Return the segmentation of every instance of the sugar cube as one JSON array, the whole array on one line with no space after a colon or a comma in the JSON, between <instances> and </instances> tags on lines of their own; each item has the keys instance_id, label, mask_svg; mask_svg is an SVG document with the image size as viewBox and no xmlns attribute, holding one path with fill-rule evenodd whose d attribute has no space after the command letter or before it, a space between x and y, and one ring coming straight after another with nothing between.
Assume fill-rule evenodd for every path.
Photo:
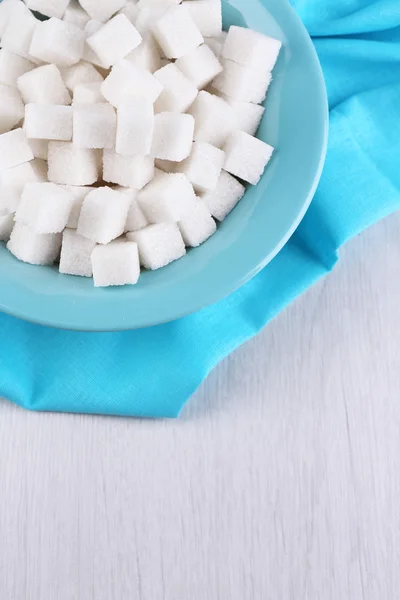
<instances>
[{"instance_id":1,"label":"sugar cube","mask_svg":"<svg viewBox=\"0 0 400 600\"><path fill-rule=\"evenodd\" d=\"M87 38L86 42L92 49L106 67L110 67L124 58L140 44L143 39L135 27L124 14L119 14L114 17L97 32Z\"/></svg>"},{"instance_id":2,"label":"sugar cube","mask_svg":"<svg viewBox=\"0 0 400 600\"><path fill-rule=\"evenodd\" d=\"M113 190L107 187L102 187L94 190L87 195L83 203L79 219L77 232L97 243L106 244L122 235L124 232L127 218L131 202L129 196L121 192Z\"/></svg>"},{"instance_id":3,"label":"sugar cube","mask_svg":"<svg viewBox=\"0 0 400 600\"><path fill-rule=\"evenodd\" d=\"M37 20L23 2L18 2L10 12L5 29L1 38L1 44L2 48L20 56L33 62L39 62L30 56L30 46L37 22Z\"/></svg>"},{"instance_id":4,"label":"sugar cube","mask_svg":"<svg viewBox=\"0 0 400 600\"><path fill-rule=\"evenodd\" d=\"M27 140L25 133L22 128L19 128L0 135L0 173L3 171L32 160L34 157Z\"/></svg>"},{"instance_id":5,"label":"sugar cube","mask_svg":"<svg viewBox=\"0 0 400 600\"><path fill-rule=\"evenodd\" d=\"M203 36L191 16L189 10L182 5L179 5L168 10L159 18L153 26L152 30L155 37L167 58L179 58L187 54L192 50L204 42Z\"/></svg>"},{"instance_id":6,"label":"sugar cube","mask_svg":"<svg viewBox=\"0 0 400 600\"><path fill-rule=\"evenodd\" d=\"M206 87L218 74L222 72L223 68L219 61L209 47L205 44L203 44L186 55L176 61L176 65L189 80L199 89Z\"/></svg>"},{"instance_id":7,"label":"sugar cube","mask_svg":"<svg viewBox=\"0 0 400 600\"><path fill-rule=\"evenodd\" d=\"M88 62L100 67L105 68L105 66L97 55L87 43L87 39L99 31L103 27L103 23L99 21L93 20L89 20L85 26L84 30L85 40L83 55L82 57L84 61Z\"/></svg>"},{"instance_id":8,"label":"sugar cube","mask_svg":"<svg viewBox=\"0 0 400 600\"><path fill-rule=\"evenodd\" d=\"M92 277L93 272L92 270L91 255L96 245L96 243L80 235L75 231L71 229L65 229L63 233L59 269L60 273L71 275L86 277Z\"/></svg>"},{"instance_id":9,"label":"sugar cube","mask_svg":"<svg viewBox=\"0 0 400 600\"><path fill-rule=\"evenodd\" d=\"M60 71L65 84L70 91L74 92L76 86L85 83L96 83L101 84L104 79L97 69L92 64L85 61L81 61L78 63L66 68L61 68Z\"/></svg>"},{"instance_id":10,"label":"sugar cube","mask_svg":"<svg viewBox=\"0 0 400 600\"><path fill-rule=\"evenodd\" d=\"M184 174L168 174L160 172L148 185L139 192L137 199L142 210L149 223L176 222L180 220L190 212L196 200L196 197L192 186L190 182Z\"/></svg>"},{"instance_id":11,"label":"sugar cube","mask_svg":"<svg viewBox=\"0 0 400 600\"><path fill-rule=\"evenodd\" d=\"M193 104L198 92L195 86L180 70L176 65L171 63L155 72L154 77L161 82L164 87L163 91L156 101L155 106L155 112L175 112L179 113L184 112Z\"/></svg>"},{"instance_id":12,"label":"sugar cube","mask_svg":"<svg viewBox=\"0 0 400 600\"><path fill-rule=\"evenodd\" d=\"M51 64L42 66L24 74L17 79L17 86L21 94L25 104L32 103L48 104L67 105L71 104L71 97L63 81L60 71L56 66Z\"/></svg>"},{"instance_id":13,"label":"sugar cube","mask_svg":"<svg viewBox=\"0 0 400 600\"><path fill-rule=\"evenodd\" d=\"M73 110L73 142L76 147L81 148L113 148L115 144L116 134L116 116L114 108L108 104L103 103L88 105L74 105Z\"/></svg>"},{"instance_id":14,"label":"sugar cube","mask_svg":"<svg viewBox=\"0 0 400 600\"><path fill-rule=\"evenodd\" d=\"M46 21L37 22L29 50L30 56L48 63L52 63L60 67L67 67L79 62L83 55L85 39L84 31L72 24L53 17Z\"/></svg>"},{"instance_id":15,"label":"sugar cube","mask_svg":"<svg viewBox=\"0 0 400 600\"><path fill-rule=\"evenodd\" d=\"M45 161L37 159L33 160L3 171L0 175L0 215L15 213L20 203L23 190L26 184L34 182L43 182L47 181L47 165Z\"/></svg>"},{"instance_id":16,"label":"sugar cube","mask_svg":"<svg viewBox=\"0 0 400 600\"><path fill-rule=\"evenodd\" d=\"M48 175L49 181L60 184L80 186L91 185L97 181L99 173L98 157L95 150L78 148L69 142L57 142L51 141L48 146Z\"/></svg>"},{"instance_id":17,"label":"sugar cube","mask_svg":"<svg viewBox=\"0 0 400 600\"><path fill-rule=\"evenodd\" d=\"M84 29L90 18L87 12L79 5L78 0L72 0L69 4L65 11L63 18L64 21L71 23L82 29Z\"/></svg>"},{"instance_id":18,"label":"sugar cube","mask_svg":"<svg viewBox=\"0 0 400 600\"><path fill-rule=\"evenodd\" d=\"M72 207L70 213L69 218L67 222L66 227L72 229L76 229L78 224L80 214L82 205L84 200L88 194L96 188L88 186L80 186L64 185L65 189L72 194Z\"/></svg>"},{"instance_id":19,"label":"sugar cube","mask_svg":"<svg viewBox=\"0 0 400 600\"><path fill-rule=\"evenodd\" d=\"M150 154L155 158L180 162L189 156L192 147L195 123L194 119L192 115L164 112L155 115L154 133L151 151Z\"/></svg>"},{"instance_id":20,"label":"sugar cube","mask_svg":"<svg viewBox=\"0 0 400 600\"><path fill-rule=\"evenodd\" d=\"M161 83L148 71L124 59L112 67L111 72L102 84L101 92L106 100L116 107L122 103L127 103L127 97L142 97L154 103L162 91L163 87Z\"/></svg>"},{"instance_id":21,"label":"sugar cube","mask_svg":"<svg viewBox=\"0 0 400 600\"><path fill-rule=\"evenodd\" d=\"M216 186L224 164L225 156L224 152L216 147L204 142L194 142L191 155L178 166L178 171L184 173L192 184L194 188L197 192L205 192L214 189Z\"/></svg>"},{"instance_id":22,"label":"sugar cube","mask_svg":"<svg viewBox=\"0 0 400 600\"><path fill-rule=\"evenodd\" d=\"M91 18L99 21L104 22L108 21L110 18L127 4L127 0L80 0L80 3L83 8L91 17Z\"/></svg>"},{"instance_id":23,"label":"sugar cube","mask_svg":"<svg viewBox=\"0 0 400 600\"><path fill-rule=\"evenodd\" d=\"M139 256L141 265L147 269L156 270L180 258L186 254L186 250L179 228L176 223L162 223L150 225L138 231L127 233L128 240L136 242L139 250Z\"/></svg>"},{"instance_id":24,"label":"sugar cube","mask_svg":"<svg viewBox=\"0 0 400 600\"><path fill-rule=\"evenodd\" d=\"M195 206L188 216L187 216L178 223L179 228L186 246L195 247L199 246L215 233L216 229L216 224L209 210L203 201L197 199Z\"/></svg>"},{"instance_id":25,"label":"sugar cube","mask_svg":"<svg viewBox=\"0 0 400 600\"><path fill-rule=\"evenodd\" d=\"M135 0L128 0L128 2L123 8L118 11L118 14L123 14L130 20L132 24L135 24L138 16L139 10L137 7L137 1Z\"/></svg>"},{"instance_id":26,"label":"sugar cube","mask_svg":"<svg viewBox=\"0 0 400 600\"><path fill-rule=\"evenodd\" d=\"M279 40L275 39L253 30L247 28L236 26L231 26L227 35L222 52L223 57L255 71L259 70L263 71L272 71L276 63L282 44Z\"/></svg>"},{"instance_id":27,"label":"sugar cube","mask_svg":"<svg viewBox=\"0 0 400 600\"><path fill-rule=\"evenodd\" d=\"M140 265L139 261L138 246L134 241L115 241L109 244L96 246L91 255L94 283L96 287L118 286L130 284L136 284L140 275Z\"/></svg>"},{"instance_id":28,"label":"sugar cube","mask_svg":"<svg viewBox=\"0 0 400 600\"><path fill-rule=\"evenodd\" d=\"M7 50L6 48L0 49L0 84L15 87L17 86L17 79L25 73L30 71L36 67L34 63Z\"/></svg>"},{"instance_id":29,"label":"sugar cube","mask_svg":"<svg viewBox=\"0 0 400 600\"><path fill-rule=\"evenodd\" d=\"M73 201L72 195L68 190L61 186L52 183L44 182L42 183L29 183L25 185L20 202L15 215L15 221L24 224L37 233L41 234L58 233L63 231L68 221Z\"/></svg>"},{"instance_id":30,"label":"sugar cube","mask_svg":"<svg viewBox=\"0 0 400 600\"><path fill-rule=\"evenodd\" d=\"M3 0L0 5L0 39L4 32L13 11L15 9L18 11L21 5L20 0Z\"/></svg>"},{"instance_id":31,"label":"sugar cube","mask_svg":"<svg viewBox=\"0 0 400 600\"><path fill-rule=\"evenodd\" d=\"M252 102L256 104L263 102L272 79L271 73L265 69L255 70L245 67L225 58L223 64L224 70L213 80L213 87L227 96L240 101L247 102Z\"/></svg>"},{"instance_id":32,"label":"sugar cube","mask_svg":"<svg viewBox=\"0 0 400 600\"><path fill-rule=\"evenodd\" d=\"M222 13L221 0L186 0L184 4L189 11L192 18L203 36L208 37L217 36L221 34L222 30Z\"/></svg>"},{"instance_id":33,"label":"sugar cube","mask_svg":"<svg viewBox=\"0 0 400 600\"><path fill-rule=\"evenodd\" d=\"M15 223L7 247L10 252L20 260L27 263L38 265L51 265L58 257L61 245L62 236L60 233L52 234L38 234L28 227L21 223Z\"/></svg>"},{"instance_id":34,"label":"sugar cube","mask_svg":"<svg viewBox=\"0 0 400 600\"><path fill-rule=\"evenodd\" d=\"M148 222L137 200L138 191L134 189L130 188L119 188L119 190L125 193L129 196L131 204L128 214L127 219L125 226L125 232L136 231L141 229L147 226Z\"/></svg>"},{"instance_id":35,"label":"sugar cube","mask_svg":"<svg viewBox=\"0 0 400 600\"><path fill-rule=\"evenodd\" d=\"M24 130L28 138L51 140L57 140L70 141L72 138L72 107L60 105L28 104L25 107L25 113Z\"/></svg>"},{"instance_id":36,"label":"sugar cube","mask_svg":"<svg viewBox=\"0 0 400 600\"><path fill-rule=\"evenodd\" d=\"M195 119L195 127L194 140L207 142L217 147L221 147L235 127L235 118L233 110L226 101L205 91L200 91L197 97L189 112Z\"/></svg>"},{"instance_id":37,"label":"sugar cube","mask_svg":"<svg viewBox=\"0 0 400 600\"><path fill-rule=\"evenodd\" d=\"M142 35L151 32L153 26L160 17L172 6L176 6L177 2L174 0L157 0L146 6L138 4L138 13L136 18L135 25Z\"/></svg>"},{"instance_id":38,"label":"sugar cube","mask_svg":"<svg viewBox=\"0 0 400 600\"><path fill-rule=\"evenodd\" d=\"M48 158L48 141L44 140L28 139L28 143L35 158L41 159L46 162Z\"/></svg>"},{"instance_id":39,"label":"sugar cube","mask_svg":"<svg viewBox=\"0 0 400 600\"><path fill-rule=\"evenodd\" d=\"M139 98L131 104L120 104L117 111L117 123L116 152L124 156L131 157L139 154L143 156L149 154L152 143L154 128L154 114L153 103Z\"/></svg>"},{"instance_id":40,"label":"sugar cube","mask_svg":"<svg viewBox=\"0 0 400 600\"><path fill-rule=\"evenodd\" d=\"M103 163L103 180L110 183L115 183L128 188L141 189L154 178L154 159L148 156L142 156L138 155L131 157L126 157L116 153L112 150L104 150Z\"/></svg>"},{"instance_id":41,"label":"sugar cube","mask_svg":"<svg viewBox=\"0 0 400 600\"><path fill-rule=\"evenodd\" d=\"M255 104L228 99L227 100L234 111L236 119L236 128L241 131L243 131L253 136L256 134L265 111L265 107Z\"/></svg>"},{"instance_id":42,"label":"sugar cube","mask_svg":"<svg viewBox=\"0 0 400 600\"><path fill-rule=\"evenodd\" d=\"M0 241L7 242L9 240L12 230L14 226L14 218L12 214L4 216L0 216Z\"/></svg>"},{"instance_id":43,"label":"sugar cube","mask_svg":"<svg viewBox=\"0 0 400 600\"><path fill-rule=\"evenodd\" d=\"M73 104L94 104L101 103L105 100L101 93L101 83L83 83L75 86L73 96Z\"/></svg>"},{"instance_id":44,"label":"sugar cube","mask_svg":"<svg viewBox=\"0 0 400 600\"><path fill-rule=\"evenodd\" d=\"M271 146L260 140L242 131L237 131L232 133L225 144L224 149L226 154L224 168L225 170L251 184L256 185L259 181L263 172L271 157L274 150Z\"/></svg>"},{"instance_id":45,"label":"sugar cube","mask_svg":"<svg viewBox=\"0 0 400 600\"><path fill-rule=\"evenodd\" d=\"M162 67L159 50L151 34L147 33L143 39L142 43L126 56L126 60L135 65L153 73Z\"/></svg>"},{"instance_id":46,"label":"sugar cube","mask_svg":"<svg viewBox=\"0 0 400 600\"><path fill-rule=\"evenodd\" d=\"M70 0L24 0L29 9L36 11L46 16L51 17L56 17L60 19L62 18L68 5Z\"/></svg>"},{"instance_id":47,"label":"sugar cube","mask_svg":"<svg viewBox=\"0 0 400 600\"><path fill-rule=\"evenodd\" d=\"M23 119L24 111L24 106L19 91L15 88L0 84L0 134L8 132Z\"/></svg>"},{"instance_id":48,"label":"sugar cube","mask_svg":"<svg viewBox=\"0 0 400 600\"><path fill-rule=\"evenodd\" d=\"M204 202L211 213L218 221L223 221L233 209L243 196L245 192L245 187L230 174L223 170L218 181L216 188L202 196L202 201Z\"/></svg>"}]
</instances>

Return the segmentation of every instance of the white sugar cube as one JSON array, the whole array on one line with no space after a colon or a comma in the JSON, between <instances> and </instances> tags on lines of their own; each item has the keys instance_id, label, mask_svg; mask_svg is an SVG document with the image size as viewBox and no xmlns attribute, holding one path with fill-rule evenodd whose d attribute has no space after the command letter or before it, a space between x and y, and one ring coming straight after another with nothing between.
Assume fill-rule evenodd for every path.
<instances>
[{"instance_id":1,"label":"white sugar cube","mask_svg":"<svg viewBox=\"0 0 400 600\"><path fill-rule=\"evenodd\" d=\"M88 62L100 67L105 68L105 66L97 55L87 43L87 39L96 33L102 28L104 24L102 22L94 20L89 20L85 26L84 30L85 40L83 55L82 57L84 61Z\"/></svg>"},{"instance_id":2,"label":"white sugar cube","mask_svg":"<svg viewBox=\"0 0 400 600\"><path fill-rule=\"evenodd\" d=\"M116 116L114 108L108 104L104 103L89 105L74 105L73 110L73 142L76 147L81 148L113 148L115 144L116 134Z\"/></svg>"},{"instance_id":3,"label":"white sugar cube","mask_svg":"<svg viewBox=\"0 0 400 600\"><path fill-rule=\"evenodd\" d=\"M36 11L46 16L51 17L56 17L60 19L62 18L65 12L70 0L24 0L29 9Z\"/></svg>"},{"instance_id":4,"label":"white sugar cube","mask_svg":"<svg viewBox=\"0 0 400 600\"><path fill-rule=\"evenodd\" d=\"M217 36L221 34L222 30L222 13L221 0L185 0L184 5L189 10L190 14L203 36L208 37Z\"/></svg>"},{"instance_id":5,"label":"white sugar cube","mask_svg":"<svg viewBox=\"0 0 400 600\"><path fill-rule=\"evenodd\" d=\"M118 286L130 284L136 284L140 275L140 265L139 260L138 247L136 243L132 241L116 241L109 244L96 246L91 255L94 283L96 287Z\"/></svg>"},{"instance_id":6,"label":"white sugar cube","mask_svg":"<svg viewBox=\"0 0 400 600\"><path fill-rule=\"evenodd\" d=\"M79 5L78 0L72 0L68 6L65 11L63 18L64 21L71 23L83 30L90 19L90 17L87 12Z\"/></svg>"},{"instance_id":7,"label":"white sugar cube","mask_svg":"<svg viewBox=\"0 0 400 600\"><path fill-rule=\"evenodd\" d=\"M92 64L85 61L80 61L80 62L70 67L60 69L63 80L65 84L70 91L74 92L76 86L85 83L96 83L101 84L104 79L102 76Z\"/></svg>"},{"instance_id":8,"label":"white sugar cube","mask_svg":"<svg viewBox=\"0 0 400 600\"><path fill-rule=\"evenodd\" d=\"M189 215L183 219L178 224L179 228L186 246L195 247L199 246L215 233L216 229L216 224L209 210L202 200L196 200L195 206Z\"/></svg>"},{"instance_id":9,"label":"white sugar cube","mask_svg":"<svg viewBox=\"0 0 400 600\"><path fill-rule=\"evenodd\" d=\"M91 36L87 38L86 42L96 54L106 67L110 67L124 58L140 44L143 39L135 27L124 14L119 14L114 17L97 32Z\"/></svg>"},{"instance_id":10,"label":"white sugar cube","mask_svg":"<svg viewBox=\"0 0 400 600\"><path fill-rule=\"evenodd\" d=\"M28 227L21 223L16 222L7 245L8 250L17 258L24 262L37 265L51 265L58 257L61 245L62 236L60 233L52 234L38 234Z\"/></svg>"},{"instance_id":11,"label":"white sugar cube","mask_svg":"<svg viewBox=\"0 0 400 600\"><path fill-rule=\"evenodd\" d=\"M104 22L108 21L110 18L127 4L127 0L80 0L80 3L83 8L91 17L91 18L99 21Z\"/></svg>"},{"instance_id":12,"label":"white sugar cube","mask_svg":"<svg viewBox=\"0 0 400 600\"><path fill-rule=\"evenodd\" d=\"M192 184L194 188L197 192L205 192L214 189L216 186L224 164L225 156L224 152L216 147L204 142L194 142L191 155L178 166L178 171L184 173Z\"/></svg>"},{"instance_id":13,"label":"white sugar cube","mask_svg":"<svg viewBox=\"0 0 400 600\"><path fill-rule=\"evenodd\" d=\"M213 216L219 221L223 221L238 203L245 193L245 187L230 174L223 170L221 173L217 186L215 189L203 195L202 199Z\"/></svg>"},{"instance_id":14,"label":"white sugar cube","mask_svg":"<svg viewBox=\"0 0 400 600\"><path fill-rule=\"evenodd\" d=\"M186 254L186 250L179 228L176 223L162 223L151 225L138 231L129 233L127 235L128 240L136 242L139 250L139 256L141 265L147 269L155 270L165 266L173 261L178 259Z\"/></svg>"},{"instance_id":15,"label":"white sugar cube","mask_svg":"<svg viewBox=\"0 0 400 600\"><path fill-rule=\"evenodd\" d=\"M271 73L265 69L253 70L238 64L230 60L224 59L223 64L224 69L214 80L212 85L217 90L234 99L245 102L252 102L256 104L263 102L266 96L272 77Z\"/></svg>"},{"instance_id":16,"label":"white sugar cube","mask_svg":"<svg viewBox=\"0 0 400 600\"><path fill-rule=\"evenodd\" d=\"M37 20L23 2L19 2L13 8L9 15L5 29L1 38L1 46L11 52L34 62L39 62L30 56L30 46L37 22Z\"/></svg>"},{"instance_id":17,"label":"white sugar cube","mask_svg":"<svg viewBox=\"0 0 400 600\"><path fill-rule=\"evenodd\" d=\"M7 242L9 241L11 233L13 229L14 225L14 218L12 214L4 216L0 216L0 241Z\"/></svg>"},{"instance_id":18,"label":"white sugar cube","mask_svg":"<svg viewBox=\"0 0 400 600\"><path fill-rule=\"evenodd\" d=\"M155 37L167 58L179 58L187 54L196 47L201 45L204 41L203 37L199 29L193 20L188 9L181 5L171 8L160 17L153 26L152 30Z\"/></svg>"},{"instance_id":19,"label":"white sugar cube","mask_svg":"<svg viewBox=\"0 0 400 600\"><path fill-rule=\"evenodd\" d=\"M82 205L84 200L88 194L96 188L88 186L78 186L66 185L62 186L73 196L72 205L69 217L66 226L67 228L76 229L78 224L80 214Z\"/></svg>"},{"instance_id":20,"label":"white sugar cube","mask_svg":"<svg viewBox=\"0 0 400 600\"><path fill-rule=\"evenodd\" d=\"M186 112L189 107L193 104L198 92L195 86L180 70L176 65L171 63L155 72L154 76L164 87L163 91L156 101L155 106L155 112L159 113L162 112Z\"/></svg>"},{"instance_id":21,"label":"white sugar cube","mask_svg":"<svg viewBox=\"0 0 400 600\"><path fill-rule=\"evenodd\" d=\"M94 104L101 103L105 100L101 93L101 83L84 83L76 85L74 89L73 100L73 104Z\"/></svg>"},{"instance_id":22,"label":"white sugar cube","mask_svg":"<svg viewBox=\"0 0 400 600\"><path fill-rule=\"evenodd\" d=\"M83 55L85 39L84 31L72 24L53 17L46 21L37 22L29 50L30 56L48 63L52 63L60 67L67 67L79 62Z\"/></svg>"},{"instance_id":23,"label":"white sugar cube","mask_svg":"<svg viewBox=\"0 0 400 600\"><path fill-rule=\"evenodd\" d=\"M139 10L137 7L137 1L135 0L128 0L128 2L122 9L118 11L118 14L123 14L130 20L132 24L135 24L138 16Z\"/></svg>"},{"instance_id":24,"label":"white sugar cube","mask_svg":"<svg viewBox=\"0 0 400 600\"><path fill-rule=\"evenodd\" d=\"M0 4L0 38L1 38L5 30L12 13L14 9L19 10L21 4L20 0L3 0Z\"/></svg>"},{"instance_id":25,"label":"white sugar cube","mask_svg":"<svg viewBox=\"0 0 400 600\"><path fill-rule=\"evenodd\" d=\"M174 0L157 0L148 5L141 5L140 2L136 5L138 12L135 22L135 25L142 35L151 32L153 26L164 13L170 8L179 4Z\"/></svg>"},{"instance_id":26,"label":"white sugar cube","mask_svg":"<svg viewBox=\"0 0 400 600\"><path fill-rule=\"evenodd\" d=\"M207 142L217 147L221 147L235 127L235 118L233 110L226 101L205 91L201 91L189 111L195 119L195 131L194 140Z\"/></svg>"},{"instance_id":27,"label":"white sugar cube","mask_svg":"<svg viewBox=\"0 0 400 600\"><path fill-rule=\"evenodd\" d=\"M23 119L24 111L24 106L19 91L15 88L0 84L0 134L8 132Z\"/></svg>"},{"instance_id":28,"label":"white sugar cube","mask_svg":"<svg viewBox=\"0 0 400 600\"><path fill-rule=\"evenodd\" d=\"M227 35L222 52L223 57L253 70L272 71L276 63L282 44L279 40L267 36L263 34L244 27L231 26Z\"/></svg>"},{"instance_id":29,"label":"white sugar cube","mask_svg":"<svg viewBox=\"0 0 400 600\"><path fill-rule=\"evenodd\" d=\"M46 140L28 139L28 143L35 158L41 159L47 162L48 156L48 141Z\"/></svg>"},{"instance_id":30,"label":"white sugar cube","mask_svg":"<svg viewBox=\"0 0 400 600\"><path fill-rule=\"evenodd\" d=\"M15 87L17 86L17 79L24 74L32 70L37 66L34 63L3 48L0 51L0 84Z\"/></svg>"},{"instance_id":31,"label":"white sugar cube","mask_svg":"<svg viewBox=\"0 0 400 600\"><path fill-rule=\"evenodd\" d=\"M96 245L96 243L76 233L76 231L69 229L65 229L63 233L59 269L60 273L71 275L86 277L92 277L93 272L92 270L91 255Z\"/></svg>"},{"instance_id":32,"label":"white sugar cube","mask_svg":"<svg viewBox=\"0 0 400 600\"><path fill-rule=\"evenodd\" d=\"M233 109L236 117L236 128L241 131L243 131L253 136L256 134L265 111L265 107L255 104L227 99L228 102Z\"/></svg>"},{"instance_id":33,"label":"white sugar cube","mask_svg":"<svg viewBox=\"0 0 400 600\"><path fill-rule=\"evenodd\" d=\"M147 33L140 45L126 56L126 60L135 65L153 73L162 67L161 62L160 53L152 35Z\"/></svg>"},{"instance_id":34,"label":"white sugar cube","mask_svg":"<svg viewBox=\"0 0 400 600\"><path fill-rule=\"evenodd\" d=\"M112 67L111 72L102 84L102 93L106 100L116 107L122 103L127 103L127 97L142 97L154 103L162 91L163 87L161 83L148 71L131 63L125 59Z\"/></svg>"},{"instance_id":35,"label":"white sugar cube","mask_svg":"<svg viewBox=\"0 0 400 600\"><path fill-rule=\"evenodd\" d=\"M71 104L71 97L64 83L59 69L54 65L44 65L24 74L17 79L17 86L20 91L25 104L31 103L66 105Z\"/></svg>"},{"instance_id":36,"label":"white sugar cube","mask_svg":"<svg viewBox=\"0 0 400 600\"><path fill-rule=\"evenodd\" d=\"M127 218L131 202L129 196L121 192L106 187L96 189L88 194L83 203L79 219L77 231L80 234L97 243L106 244L122 235L124 232Z\"/></svg>"},{"instance_id":37,"label":"white sugar cube","mask_svg":"<svg viewBox=\"0 0 400 600\"><path fill-rule=\"evenodd\" d=\"M20 203L23 190L26 184L36 182L43 182L47 181L47 165L45 161L37 159L33 160L3 171L0 175L0 215L15 213Z\"/></svg>"},{"instance_id":38,"label":"white sugar cube","mask_svg":"<svg viewBox=\"0 0 400 600\"><path fill-rule=\"evenodd\" d=\"M15 221L24 224L37 233L42 234L57 233L62 232L66 226L71 211L73 200L72 194L68 190L61 186L51 183L46 182L44 183L29 183L25 185L22 195L21 200L15 215Z\"/></svg>"},{"instance_id":39,"label":"white sugar cube","mask_svg":"<svg viewBox=\"0 0 400 600\"><path fill-rule=\"evenodd\" d=\"M210 48L205 44L203 44L186 55L176 61L176 65L189 80L199 89L206 87L220 72L224 69Z\"/></svg>"},{"instance_id":40,"label":"white sugar cube","mask_svg":"<svg viewBox=\"0 0 400 600\"><path fill-rule=\"evenodd\" d=\"M97 181L99 174L98 156L95 150L78 148L69 142L49 142L48 151L48 175L49 181L60 184L80 186L91 185Z\"/></svg>"},{"instance_id":41,"label":"white sugar cube","mask_svg":"<svg viewBox=\"0 0 400 600\"><path fill-rule=\"evenodd\" d=\"M0 135L0 173L3 171L32 160L34 157L29 145L24 131L20 128Z\"/></svg>"},{"instance_id":42,"label":"white sugar cube","mask_svg":"<svg viewBox=\"0 0 400 600\"><path fill-rule=\"evenodd\" d=\"M139 192L137 199L142 210L149 223L176 222L180 220L190 212L196 200L196 198L193 187L185 175L181 174L168 174L161 172L146 187Z\"/></svg>"},{"instance_id":43,"label":"white sugar cube","mask_svg":"<svg viewBox=\"0 0 400 600\"><path fill-rule=\"evenodd\" d=\"M165 112L155 115L154 135L150 154L155 158L180 162L189 156L192 148L195 123L192 115Z\"/></svg>"},{"instance_id":44,"label":"white sugar cube","mask_svg":"<svg viewBox=\"0 0 400 600\"><path fill-rule=\"evenodd\" d=\"M24 130L28 138L51 140L57 140L70 141L72 138L72 107L60 105L28 104L25 107L25 113Z\"/></svg>"},{"instance_id":45,"label":"white sugar cube","mask_svg":"<svg viewBox=\"0 0 400 600\"><path fill-rule=\"evenodd\" d=\"M226 154L225 159L224 169L230 173L251 184L256 185L259 181L271 157L274 150L271 146L260 140L242 131L235 131L228 139L224 148Z\"/></svg>"},{"instance_id":46,"label":"white sugar cube","mask_svg":"<svg viewBox=\"0 0 400 600\"><path fill-rule=\"evenodd\" d=\"M120 104L117 111L117 124L116 147L116 152L124 156L131 157L138 155L148 155L151 149L154 130L154 110L153 105L150 101L142 100L140 98L130 104Z\"/></svg>"},{"instance_id":47,"label":"white sugar cube","mask_svg":"<svg viewBox=\"0 0 400 600\"><path fill-rule=\"evenodd\" d=\"M136 231L141 229L145 227L149 224L137 200L138 191L134 189L130 188L118 188L118 190L124 192L129 196L131 204L128 214L127 219L125 226L125 232Z\"/></svg>"},{"instance_id":48,"label":"white sugar cube","mask_svg":"<svg viewBox=\"0 0 400 600\"><path fill-rule=\"evenodd\" d=\"M104 150L103 163L103 178L105 182L114 183L129 188L141 189L154 178L154 160L148 156L140 156L126 157L116 153L112 150Z\"/></svg>"}]
</instances>

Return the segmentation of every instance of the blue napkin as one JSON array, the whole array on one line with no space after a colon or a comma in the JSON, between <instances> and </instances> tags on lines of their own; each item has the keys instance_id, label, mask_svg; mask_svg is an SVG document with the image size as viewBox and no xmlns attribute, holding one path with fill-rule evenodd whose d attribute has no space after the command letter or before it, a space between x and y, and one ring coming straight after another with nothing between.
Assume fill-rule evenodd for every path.
<instances>
[{"instance_id":1,"label":"blue napkin","mask_svg":"<svg viewBox=\"0 0 400 600\"><path fill-rule=\"evenodd\" d=\"M332 269L338 259L338 249L349 239L367 227L400 207L400 0L292 0L313 38L326 76L331 110L331 129L328 156L322 180L312 205L298 231L271 264L243 288L212 307L178 321L145 330L119 333L82 333L59 331L28 324L0 313L0 395L28 409L156 417L175 417L202 381L223 358L258 332L278 313L297 296Z\"/></svg>"}]
</instances>

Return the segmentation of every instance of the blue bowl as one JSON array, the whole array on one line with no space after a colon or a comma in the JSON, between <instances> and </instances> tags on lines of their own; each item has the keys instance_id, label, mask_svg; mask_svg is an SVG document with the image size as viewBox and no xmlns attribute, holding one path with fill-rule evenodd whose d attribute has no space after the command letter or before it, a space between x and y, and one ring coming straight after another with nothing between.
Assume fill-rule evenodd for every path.
<instances>
[{"instance_id":1,"label":"blue bowl","mask_svg":"<svg viewBox=\"0 0 400 600\"><path fill-rule=\"evenodd\" d=\"M267 109L257 137L276 147L276 152L261 181L256 187L250 187L241 201L212 238L199 248L190 250L184 258L158 271L143 273L137 285L120 288L96 289L89 279L60 275L56 268L31 266L18 261L0 243L0 310L29 321L60 328L93 331L125 330L150 326L176 319L216 302L244 284L264 267L279 251L297 228L311 201L321 174L326 151L328 120L327 98L322 72L312 43L304 27L287 0L232 0L223 2L224 30L233 24L253 28L283 41L283 49L274 72L274 79L266 101Z\"/></svg>"}]
</instances>

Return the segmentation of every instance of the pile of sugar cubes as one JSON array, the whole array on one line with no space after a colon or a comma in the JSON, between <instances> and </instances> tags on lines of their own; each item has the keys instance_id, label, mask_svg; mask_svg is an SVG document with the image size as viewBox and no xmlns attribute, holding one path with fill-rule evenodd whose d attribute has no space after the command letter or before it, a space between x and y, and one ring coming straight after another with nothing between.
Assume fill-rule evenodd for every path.
<instances>
[{"instance_id":1,"label":"pile of sugar cubes","mask_svg":"<svg viewBox=\"0 0 400 600\"><path fill-rule=\"evenodd\" d=\"M221 0L30 0L2 0L0 12L0 241L6 242L8 250L21 261L37 265L58 264L60 273L94 278L95 286L136 284L141 269L158 269L183 256L187 247L197 247L208 239L244 195L246 183L256 186L274 150L255 136L264 112L263 103L282 43L250 29L232 26L227 33L222 31Z\"/></svg>"}]
</instances>

